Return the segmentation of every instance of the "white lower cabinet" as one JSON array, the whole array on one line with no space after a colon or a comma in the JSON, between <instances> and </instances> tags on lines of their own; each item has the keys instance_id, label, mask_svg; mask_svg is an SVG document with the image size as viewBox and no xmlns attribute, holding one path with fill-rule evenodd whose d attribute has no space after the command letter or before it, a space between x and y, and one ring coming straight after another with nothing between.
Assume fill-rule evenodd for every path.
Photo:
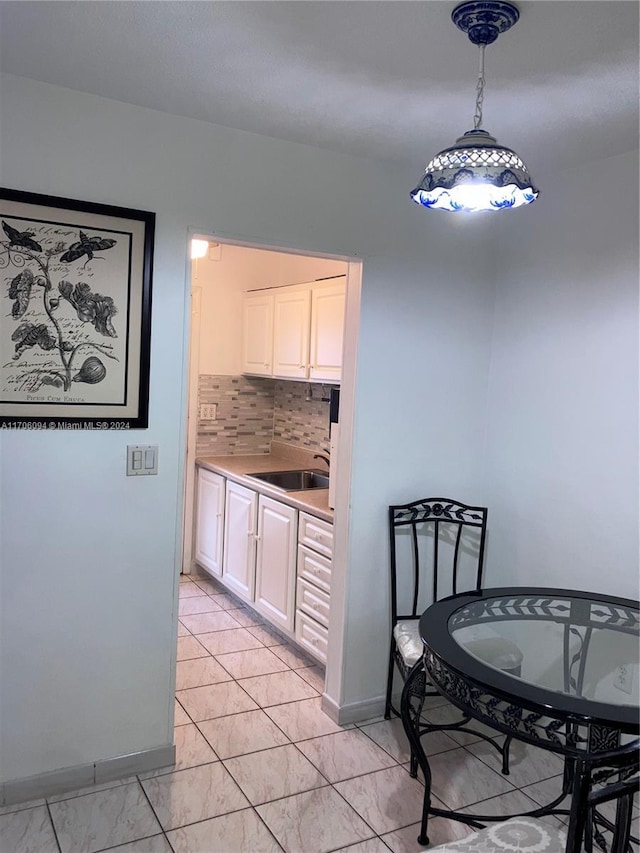
<instances>
[{"instance_id":1,"label":"white lower cabinet","mask_svg":"<svg viewBox=\"0 0 640 853\"><path fill-rule=\"evenodd\" d=\"M298 643L320 662L326 663L327 655L330 603L331 571L331 560L333 548L333 525L301 511L299 516L297 570L295 633Z\"/></svg>"},{"instance_id":2,"label":"white lower cabinet","mask_svg":"<svg viewBox=\"0 0 640 853\"><path fill-rule=\"evenodd\" d=\"M296 555L297 510L229 480L226 491L222 581L228 588L246 601L250 602L276 626L293 634L294 627Z\"/></svg>"},{"instance_id":3,"label":"white lower cabinet","mask_svg":"<svg viewBox=\"0 0 640 853\"><path fill-rule=\"evenodd\" d=\"M328 635L327 629L322 627L312 618L306 615L303 611L296 610L296 639L299 645L305 649L308 654L324 664L327 659Z\"/></svg>"},{"instance_id":4,"label":"white lower cabinet","mask_svg":"<svg viewBox=\"0 0 640 853\"><path fill-rule=\"evenodd\" d=\"M298 578L296 596L297 606L300 611L310 616L322 626L328 630L329 624L330 595L302 578Z\"/></svg>"},{"instance_id":5,"label":"white lower cabinet","mask_svg":"<svg viewBox=\"0 0 640 853\"><path fill-rule=\"evenodd\" d=\"M297 511L293 508L260 494L258 506L258 526L256 564L255 593L254 603L257 610L266 616L273 624L292 633L294 629L297 526Z\"/></svg>"},{"instance_id":6,"label":"white lower cabinet","mask_svg":"<svg viewBox=\"0 0 640 853\"><path fill-rule=\"evenodd\" d=\"M314 516L301 512L299 520L299 543L319 554L325 556L331 559L333 551L333 525Z\"/></svg>"},{"instance_id":7,"label":"white lower cabinet","mask_svg":"<svg viewBox=\"0 0 640 853\"><path fill-rule=\"evenodd\" d=\"M255 577L256 530L258 496L256 492L229 480L226 488L223 567L222 577L226 586L245 600L253 601Z\"/></svg>"},{"instance_id":8,"label":"white lower cabinet","mask_svg":"<svg viewBox=\"0 0 640 853\"><path fill-rule=\"evenodd\" d=\"M291 637L314 658L325 664L327 657L333 541L333 524L257 492L204 468L199 468L197 480L197 504L195 542L195 559L198 565L217 577L229 590L248 602L272 624Z\"/></svg>"},{"instance_id":9,"label":"white lower cabinet","mask_svg":"<svg viewBox=\"0 0 640 853\"><path fill-rule=\"evenodd\" d=\"M222 573L224 512L225 498L225 478L206 469L199 468L197 480L195 543L194 553L196 562L209 573L219 577Z\"/></svg>"}]
</instances>

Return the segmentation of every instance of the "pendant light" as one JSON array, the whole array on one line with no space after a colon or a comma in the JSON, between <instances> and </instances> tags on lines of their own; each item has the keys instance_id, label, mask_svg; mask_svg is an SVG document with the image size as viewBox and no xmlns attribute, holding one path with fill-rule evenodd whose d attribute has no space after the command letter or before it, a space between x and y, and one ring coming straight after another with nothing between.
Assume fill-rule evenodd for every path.
<instances>
[{"instance_id":1,"label":"pendant light","mask_svg":"<svg viewBox=\"0 0 640 853\"><path fill-rule=\"evenodd\" d=\"M519 20L519 11L513 4L497 0L493 2L463 2L452 11L452 22L468 35L471 42L480 48L480 68L476 91L476 108L473 128L457 139L455 145L439 152L428 164L422 181L411 193L411 199L429 209L474 212L506 209L532 203L540 193L534 186L527 168L519 156L512 150L498 144L496 139L481 127L485 80L484 69L485 46L495 41L499 34L511 28Z\"/></svg>"}]
</instances>

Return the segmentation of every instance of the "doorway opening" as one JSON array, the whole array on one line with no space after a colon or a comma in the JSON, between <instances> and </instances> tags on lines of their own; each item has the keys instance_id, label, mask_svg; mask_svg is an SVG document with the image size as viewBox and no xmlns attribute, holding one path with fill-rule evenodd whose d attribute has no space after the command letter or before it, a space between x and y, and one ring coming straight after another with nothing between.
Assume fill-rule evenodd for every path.
<instances>
[{"instance_id":1,"label":"doorway opening","mask_svg":"<svg viewBox=\"0 0 640 853\"><path fill-rule=\"evenodd\" d=\"M267 457L272 453L300 451L326 453L330 446L330 389L340 387L340 439L333 449L331 462L335 469L334 539L326 668L328 677L332 659L342 660L346 563L356 345L360 303L361 261L345 257L323 256L289 248L285 249L224 239L199 232L192 237L202 241L201 255L191 261L191 315L190 322L187 439L184 495L182 573L202 572L202 561L196 558L198 459L236 456ZM278 293L309 287L327 288L342 280L346 289L343 323L341 375L325 380L310 375L281 377L279 369L259 375L253 366L247 371L245 294Z\"/></svg>"}]
</instances>

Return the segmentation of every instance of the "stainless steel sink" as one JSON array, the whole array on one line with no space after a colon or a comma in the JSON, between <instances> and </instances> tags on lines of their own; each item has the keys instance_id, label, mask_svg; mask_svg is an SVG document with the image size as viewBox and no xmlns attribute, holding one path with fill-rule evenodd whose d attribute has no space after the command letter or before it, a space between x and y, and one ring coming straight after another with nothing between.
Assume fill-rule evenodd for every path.
<instances>
[{"instance_id":1,"label":"stainless steel sink","mask_svg":"<svg viewBox=\"0 0 640 853\"><path fill-rule=\"evenodd\" d=\"M248 476L261 481L284 491L294 491L329 488L329 477L326 471L314 469L307 469L305 470L298 470L282 471L248 474Z\"/></svg>"}]
</instances>

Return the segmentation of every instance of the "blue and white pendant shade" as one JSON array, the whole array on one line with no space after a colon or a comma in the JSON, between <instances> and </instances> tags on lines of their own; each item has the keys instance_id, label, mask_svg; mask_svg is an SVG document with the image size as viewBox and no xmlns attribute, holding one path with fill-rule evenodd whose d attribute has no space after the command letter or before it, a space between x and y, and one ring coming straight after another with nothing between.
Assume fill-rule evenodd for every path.
<instances>
[{"instance_id":1,"label":"blue and white pendant shade","mask_svg":"<svg viewBox=\"0 0 640 853\"><path fill-rule=\"evenodd\" d=\"M476 92L476 109L474 117L474 128L456 140L456 144L439 152L427 165L423 181L409 194L415 202L429 209L470 212L504 210L532 203L539 195L521 158L512 150L499 145L496 139L482 129L482 108L485 84L484 59L486 46L495 42L500 34L510 29L519 19L519 9L507 0L464 0L452 12L452 22L467 35L470 41L480 49L480 66Z\"/></svg>"},{"instance_id":2,"label":"blue and white pendant shade","mask_svg":"<svg viewBox=\"0 0 640 853\"><path fill-rule=\"evenodd\" d=\"M482 129L475 129L467 132L457 140L455 145L438 153L427 165L423 180L411 193L411 199L427 208L457 212L493 211L518 207L533 202L540 193L534 186L526 166L515 152L498 144L496 139Z\"/></svg>"}]
</instances>

